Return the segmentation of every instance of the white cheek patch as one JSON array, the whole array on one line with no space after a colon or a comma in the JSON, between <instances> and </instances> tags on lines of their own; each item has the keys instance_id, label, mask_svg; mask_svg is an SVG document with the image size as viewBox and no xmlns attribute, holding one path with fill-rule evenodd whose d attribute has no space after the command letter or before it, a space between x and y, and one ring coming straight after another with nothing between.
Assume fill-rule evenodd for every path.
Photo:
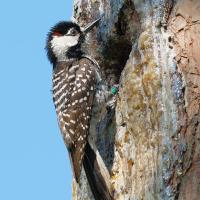
<instances>
[{"instance_id":1,"label":"white cheek patch","mask_svg":"<svg viewBox=\"0 0 200 200\"><path fill-rule=\"evenodd\" d=\"M53 38L50 43L51 43L51 46L54 53L58 60L59 61L61 61L66 59L66 55L65 55L69 48L74 46L78 44L78 42L80 35L76 35L78 36L53 36Z\"/></svg>"}]
</instances>

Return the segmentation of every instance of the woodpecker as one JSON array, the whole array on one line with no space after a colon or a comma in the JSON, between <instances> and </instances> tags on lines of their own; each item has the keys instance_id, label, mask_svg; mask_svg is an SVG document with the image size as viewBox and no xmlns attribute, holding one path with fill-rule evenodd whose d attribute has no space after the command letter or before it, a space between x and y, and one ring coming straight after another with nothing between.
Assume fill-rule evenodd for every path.
<instances>
[{"instance_id":1,"label":"woodpecker","mask_svg":"<svg viewBox=\"0 0 200 200\"><path fill-rule=\"evenodd\" d=\"M96 153L90 145L88 141L89 128L93 104L97 88L98 83L101 79L100 74L100 69L97 62L88 56L82 51L81 46L84 41L86 33L87 33L96 25L97 25L100 19L98 19L83 29L77 24L72 22L64 21L58 23L53 27L50 30L47 37L46 47L48 59L53 64L53 76L52 80L53 84L53 100L57 115L59 126L65 143L69 153L74 177L77 183L79 184L81 171L83 165L87 176L91 189L96 200L108 200L113 199L109 189L106 184L106 181L104 180L96 161Z\"/></svg>"}]
</instances>

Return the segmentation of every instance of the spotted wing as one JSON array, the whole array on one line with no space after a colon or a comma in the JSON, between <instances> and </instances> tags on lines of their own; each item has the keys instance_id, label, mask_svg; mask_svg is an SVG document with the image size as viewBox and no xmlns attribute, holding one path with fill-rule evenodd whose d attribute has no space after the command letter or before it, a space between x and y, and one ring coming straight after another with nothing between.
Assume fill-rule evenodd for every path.
<instances>
[{"instance_id":1,"label":"spotted wing","mask_svg":"<svg viewBox=\"0 0 200 200\"><path fill-rule=\"evenodd\" d=\"M75 83L71 87L70 95L67 100L63 112L63 117L65 124L66 131L68 135L72 140L72 144L70 148L69 147L69 152L71 156L71 160L73 167L74 175L78 183L79 181L82 166L82 162L84 157L85 146L87 142L87 138L89 130L90 118L92 109L94 93L95 85L96 82L95 77L95 70L94 65L89 59L84 58L80 60L78 69L76 71L73 83ZM70 78L70 73L69 76Z\"/></svg>"}]
</instances>

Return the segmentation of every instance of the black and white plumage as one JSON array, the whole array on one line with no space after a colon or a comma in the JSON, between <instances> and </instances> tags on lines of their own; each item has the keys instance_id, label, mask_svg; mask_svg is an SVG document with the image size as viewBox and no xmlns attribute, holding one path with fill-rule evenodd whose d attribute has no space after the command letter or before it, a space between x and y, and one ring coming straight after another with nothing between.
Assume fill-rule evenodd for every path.
<instances>
[{"instance_id":1,"label":"black and white plumage","mask_svg":"<svg viewBox=\"0 0 200 200\"><path fill-rule=\"evenodd\" d=\"M88 134L90 119L91 112L94 94L95 81L95 70L93 65L89 59L85 58L81 58L80 60L71 62L59 62L56 67L56 70L54 70L53 81L53 97L55 105L59 123L64 140L69 150L73 165L75 177L78 183L79 180L84 152Z\"/></svg>"},{"instance_id":2,"label":"black and white plumage","mask_svg":"<svg viewBox=\"0 0 200 200\"><path fill-rule=\"evenodd\" d=\"M98 164L96 161L96 155L88 142L88 138L90 122L94 97L95 96L96 86L99 80L99 69L97 64L91 59L84 55L81 49L81 45L84 40L85 32L91 29L97 21L91 25L93 26L88 26L84 33L77 24L70 22L61 22L55 25L49 32L46 46L48 58L53 65L53 99L55 106L58 120L61 131L69 153L76 182L79 183L82 166L83 165L90 185L95 198L97 200L103 199L108 200L112 199L112 198L101 173L100 172Z\"/></svg>"}]
</instances>

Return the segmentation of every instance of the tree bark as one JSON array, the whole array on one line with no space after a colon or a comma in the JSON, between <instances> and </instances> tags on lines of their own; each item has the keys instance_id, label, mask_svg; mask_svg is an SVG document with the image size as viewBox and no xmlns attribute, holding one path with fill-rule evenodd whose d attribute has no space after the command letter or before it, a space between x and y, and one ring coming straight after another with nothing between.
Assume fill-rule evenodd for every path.
<instances>
[{"instance_id":1,"label":"tree bark","mask_svg":"<svg viewBox=\"0 0 200 200\"><path fill-rule=\"evenodd\" d=\"M115 113L106 112L105 106L101 108L101 112L94 113L95 117L91 124L90 132L94 137L101 156L110 172L113 195L115 200L166 200L170 199L187 200L200 200L200 78L200 0L179 0L175 1L157 0L74 0L74 18L82 27L100 16L102 20L100 24L86 39L85 49L98 61L102 69L104 77L107 81L109 87L116 83L120 84ZM83 171L79 190L73 183L73 200L93 200L92 195Z\"/></svg>"}]
</instances>

